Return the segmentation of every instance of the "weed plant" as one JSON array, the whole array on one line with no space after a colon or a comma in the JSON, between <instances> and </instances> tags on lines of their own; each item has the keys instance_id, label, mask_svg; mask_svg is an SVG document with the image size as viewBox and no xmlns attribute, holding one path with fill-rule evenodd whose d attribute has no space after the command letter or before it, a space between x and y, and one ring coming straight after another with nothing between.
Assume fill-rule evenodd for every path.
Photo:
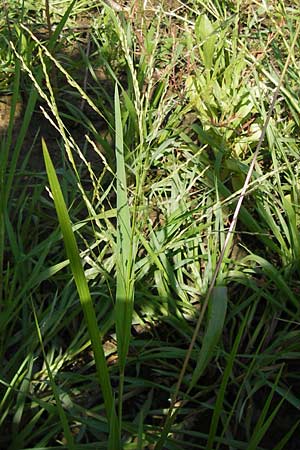
<instances>
[{"instance_id":1,"label":"weed plant","mask_svg":"<svg viewBox=\"0 0 300 450\"><path fill-rule=\"evenodd\" d=\"M299 220L299 6L298 2L202 0L175 1L55 1L4 0L0 13L0 350L0 448L12 450L28 449L200 449L213 450L298 449L300 412L299 351L300 338L299 305L300 248Z\"/></svg>"}]
</instances>

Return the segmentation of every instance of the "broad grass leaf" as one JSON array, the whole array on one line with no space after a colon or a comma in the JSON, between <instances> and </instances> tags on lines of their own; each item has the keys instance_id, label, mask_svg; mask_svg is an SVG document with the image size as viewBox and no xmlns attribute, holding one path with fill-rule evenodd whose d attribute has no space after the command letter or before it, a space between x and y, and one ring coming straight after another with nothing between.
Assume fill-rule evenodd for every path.
<instances>
[{"instance_id":1,"label":"broad grass leaf","mask_svg":"<svg viewBox=\"0 0 300 450\"><path fill-rule=\"evenodd\" d=\"M119 94L117 84L115 87L115 118L116 140L117 187L117 251L116 274L117 280L115 313L119 363L121 372L125 369L126 359L130 340L133 305L133 293L132 266L133 264L132 237L129 202L127 196L127 186L124 149L123 134Z\"/></svg>"},{"instance_id":2,"label":"broad grass leaf","mask_svg":"<svg viewBox=\"0 0 300 450\"><path fill-rule=\"evenodd\" d=\"M190 389L195 385L203 373L214 354L215 348L221 336L226 315L228 298L227 292L227 288L223 286L216 286L213 291L212 296L210 300L208 312L208 321L198 361L191 380Z\"/></svg>"}]
</instances>

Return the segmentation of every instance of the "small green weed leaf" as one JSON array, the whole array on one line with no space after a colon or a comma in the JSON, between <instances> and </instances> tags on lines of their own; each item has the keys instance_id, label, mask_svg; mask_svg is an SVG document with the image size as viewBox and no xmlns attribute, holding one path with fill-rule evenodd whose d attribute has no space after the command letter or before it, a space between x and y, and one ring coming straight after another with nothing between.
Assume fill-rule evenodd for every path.
<instances>
[{"instance_id":1,"label":"small green weed leaf","mask_svg":"<svg viewBox=\"0 0 300 450\"><path fill-rule=\"evenodd\" d=\"M203 373L207 366L213 356L215 348L220 338L223 328L226 315L228 298L227 293L227 288L223 286L216 286L213 291L208 310L208 321L206 331L203 340L202 346L197 364L193 374L190 386L190 390L195 385Z\"/></svg>"}]
</instances>

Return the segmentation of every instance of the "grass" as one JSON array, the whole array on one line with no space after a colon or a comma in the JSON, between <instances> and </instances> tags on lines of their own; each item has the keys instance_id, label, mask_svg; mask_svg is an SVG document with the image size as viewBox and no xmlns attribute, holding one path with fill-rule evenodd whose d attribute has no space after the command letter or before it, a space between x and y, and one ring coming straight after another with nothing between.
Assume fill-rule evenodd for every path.
<instances>
[{"instance_id":1,"label":"grass","mask_svg":"<svg viewBox=\"0 0 300 450\"><path fill-rule=\"evenodd\" d=\"M109 2L15 2L7 0L0 13L0 135L1 144L0 161L0 350L1 354L0 389L0 447L10 449L184 449L297 449L299 445L299 203L299 48L298 31L299 5L295 2L239 2L217 1L128 2L126 8Z\"/></svg>"}]
</instances>

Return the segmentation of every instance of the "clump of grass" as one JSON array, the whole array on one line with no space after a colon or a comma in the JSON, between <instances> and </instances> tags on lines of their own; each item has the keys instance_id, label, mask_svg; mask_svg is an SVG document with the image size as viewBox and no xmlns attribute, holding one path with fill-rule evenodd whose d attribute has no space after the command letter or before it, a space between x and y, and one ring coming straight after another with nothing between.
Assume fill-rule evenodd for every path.
<instances>
[{"instance_id":1,"label":"clump of grass","mask_svg":"<svg viewBox=\"0 0 300 450\"><path fill-rule=\"evenodd\" d=\"M12 90L11 115L2 143L0 160L1 244L1 357L4 362L1 377L1 448L118 448L281 449L294 446L293 436L299 426L298 332L299 212L297 132L298 123L297 88L298 77L296 5L214 2L131 4L119 11L105 4L82 3L51 5L47 14L53 35L45 37L36 32L46 15L43 1L30 16L26 1L21 10L10 8L5 19L9 26L1 31L1 62L7 75L1 79L1 90ZM26 99L21 127L14 130L14 112L20 95ZM89 18L87 39L76 26L81 17ZM75 58L62 50L65 40L79 48ZM40 129L32 130L32 123L39 120ZM271 105L276 87L280 96ZM57 74L57 86L52 79L53 67ZM272 36L268 30L270 22L275 26ZM32 158L38 163L38 169L32 169Z\"/></svg>"}]
</instances>

